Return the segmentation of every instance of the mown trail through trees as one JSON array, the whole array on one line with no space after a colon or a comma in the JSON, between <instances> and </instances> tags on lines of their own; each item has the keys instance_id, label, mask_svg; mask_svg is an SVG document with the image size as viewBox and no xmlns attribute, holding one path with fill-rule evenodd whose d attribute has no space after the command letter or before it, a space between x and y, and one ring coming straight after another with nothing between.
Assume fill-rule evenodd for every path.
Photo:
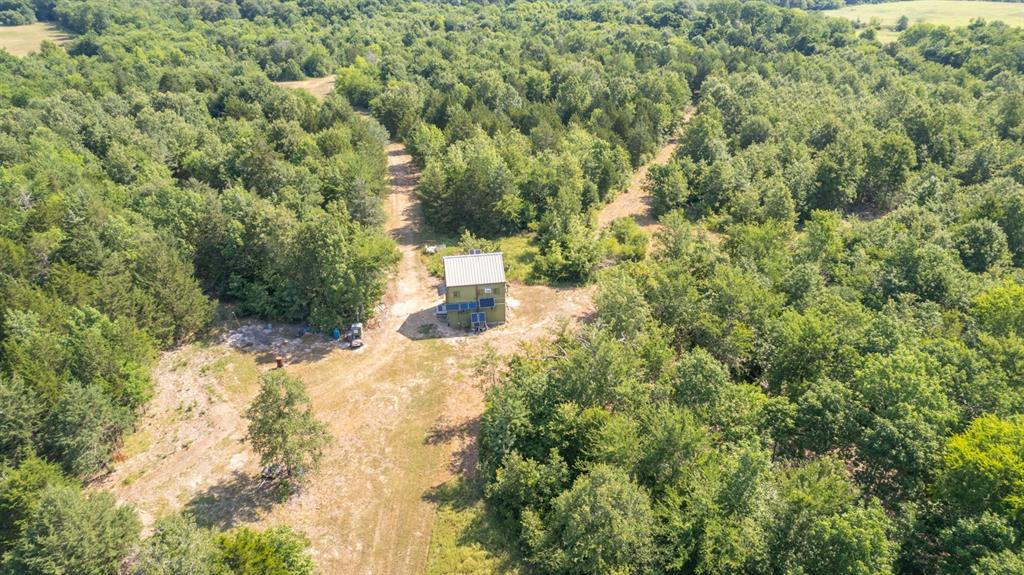
<instances>
[{"instance_id":1,"label":"mown trail through trees","mask_svg":"<svg viewBox=\"0 0 1024 575\"><path fill-rule=\"evenodd\" d=\"M603 228L616 219L623 217L633 217L646 232L651 233L657 229L657 221L651 212L650 197L645 188L648 170L652 166L665 164L672 158L678 145L680 135L696 111L696 107L690 106L683 111L681 129L672 137L666 143L654 156L650 161L640 167L633 175L626 189L617 196L599 212L598 223L599 228Z\"/></svg>"}]
</instances>

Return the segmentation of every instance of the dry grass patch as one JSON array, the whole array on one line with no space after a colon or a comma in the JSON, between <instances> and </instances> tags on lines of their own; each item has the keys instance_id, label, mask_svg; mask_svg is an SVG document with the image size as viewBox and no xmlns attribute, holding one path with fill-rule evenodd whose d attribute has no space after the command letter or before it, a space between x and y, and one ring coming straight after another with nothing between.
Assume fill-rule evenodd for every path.
<instances>
[{"instance_id":1,"label":"dry grass patch","mask_svg":"<svg viewBox=\"0 0 1024 575\"><path fill-rule=\"evenodd\" d=\"M163 354L154 374L157 387L135 432L127 437L122 448L116 456L113 471L95 481L94 487L111 490L115 495L136 505L146 527L165 512L181 508L192 498L234 471L245 469L255 460L242 440L245 434L244 410L255 391L255 360L220 346L204 348L194 344Z\"/></svg>"},{"instance_id":2,"label":"dry grass patch","mask_svg":"<svg viewBox=\"0 0 1024 575\"><path fill-rule=\"evenodd\" d=\"M838 9L825 11L827 15L846 18L852 21L867 23L876 18L883 27L878 36L880 40L886 41L894 38L899 34L892 29L901 16L906 16L910 24L921 22L955 27L968 25L972 20L979 18L988 21L1002 21L1011 26L1024 26L1024 4L1008 2L965 0L911 0L911 1L850 5Z\"/></svg>"},{"instance_id":3,"label":"dry grass patch","mask_svg":"<svg viewBox=\"0 0 1024 575\"><path fill-rule=\"evenodd\" d=\"M251 399L257 389L260 373L267 368L259 366L256 356L233 349L229 349L221 356L200 368L200 373L217 379L220 384L220 388L232 396L243 399Z\"/></svg>"},{"instance_id":4,"label":"dry grass patch","mask_svg":"<svg viewBox=\"0 0 1024 575\"><path fill-rule=\"evenodd\" d=\"M334 88L336 79L334 75L330 75L322 78L313 78L295 81L289 81L275 82L279 86L291 89L298 89L303 90L309 93L319 100L323 100Z\"/></svg>"},{"instance_id":5,"label":"dry grass patch","mask_svg":"<svg viewBox=\"0 0 1024 575\"><path fill-rule=\"evenodd\" d=\"M43 41L48 40L60 45L70 40L71 36L50 23L38 22L33 24L17 26L0 26L0 48L5 49L13 55L21 57L33 52L38 51Z\"/></svg>"}]
</instances>

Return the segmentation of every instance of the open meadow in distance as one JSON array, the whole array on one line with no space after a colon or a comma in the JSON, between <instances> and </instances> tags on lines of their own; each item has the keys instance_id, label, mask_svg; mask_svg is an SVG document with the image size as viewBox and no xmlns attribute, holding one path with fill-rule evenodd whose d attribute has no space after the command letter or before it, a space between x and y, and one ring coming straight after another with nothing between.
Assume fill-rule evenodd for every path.
<instances>
[{"instance_id":1,"label":"open meadow in distance","mask_svg":"<svg viewBox=\"0 0 1024 575\"><path fill-rule=\"evenodd\" d=\"M280 86L293 89L301 89L307 91L319 100L323 100L334 88L336 79L334 75L330 75L324 77L293 81L288 81L276 82Z\"/></svg>"},{"instance_id":2,"label":"open meadow in distance","mask_svg":"<svg viewBox=\"0 0 1024 575\"><path fill-rule=\"evenodd\" d=\"M0 48L6 49L11 54L17 56L24 56L31 52L38 50L45 39L60 44L68 40L69 35L63 32L51 23L37 22L32 24L16 26L0 26Z\"/></svg>"},{"instance_id":3,"label":"open meadow in distance","mask_svg":"<svg viewBox=\"0 0 1024 575\"><path fill-rule=\"evenodd\" d=\"M839 9L824 11L825 14L868 23L874 18L879 19L883 27L891 29L903 15L908 17L910 24L922 22L952 26L966 26L974 19L979 18L989 21L999 20L1014 26L1024 26L1024 4L1019 3L964 0L910 0L912 1L851 5Z\"/></svg>"}]
</instances>

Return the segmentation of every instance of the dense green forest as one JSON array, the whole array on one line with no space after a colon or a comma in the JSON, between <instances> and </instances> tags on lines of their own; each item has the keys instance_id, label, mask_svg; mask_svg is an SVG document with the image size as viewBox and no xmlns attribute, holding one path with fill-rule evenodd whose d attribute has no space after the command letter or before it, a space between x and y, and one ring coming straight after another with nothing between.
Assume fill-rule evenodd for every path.
<instances>
[{"instance_id":1,"label":"dense green forest","mask_svg":"<svg viewBox=\"0 0 1024 575\"><path fill-rule=\"evenodd\" d=\"M533 568L548 573L946 573L1003 574L1024 572L1021 538L1024 534L1024 378L1020 363L1024 200L1024 32L998 24L954 30L919 24L889 47L853 40L845 26L753 4L712 4L677 30L699 47L697 75L688 79L700 103L673 162L652 170L649 188L663 225L652 260L609 268L600 275L596 323L513 360L503 382L490 391L480 440L487 499Z\"/></svg>"},{"instance_id":2,"label":"dense green forest","mask_svg":"<svg viewBox=\"0 0 1024 575\"><path fill-rule=\"evenodd\" d=\"M233 303L240 314L332 327L370 313L383 292L385 273L396 257L393 241L380 231L386 187L386 130L377 121L356 113L343 96L323 101L273 86L257 55L241 57L200 17L200 9L174 3L58 2L42 14L81 36L64 49L47 43L38 54L22 59L0 53L0 462L0 548L10 573L108 573L135 547L140 528L133 512L100 495L79 495L77 483L101 473L153 391L150 370L158 351L190 340L211 325L217 299ZM286 553L276 539L292 541L292 533L226 535L216 542L187 521L174 523L166 545L186 545L189 537L211 541L211 553ZM153 543L166 559L182 552ZM272 34L276 24L250 25ZM296 540L301 566L309 563ZM275 572L254 567L233 572Z\"/></svg>"},{"instance_id":3,"label":"dense green forest","mask_svg":"<svg viewBox=\"0 0 1024 575\"><path fill-rule=\"evenodd\" d=\"M954 30L918 23L887 47L857 36L850 23L757 2L616 1L468 2L213 0L0 2L0 22L51 20L77 36L63 48L50 44L25 59L0 53L0 555L7 573L116 573L125 561L138 573L307 573L312 569L301 527L210 532L186 516L169 515L143 540L135 511L81 485L102 472L153 391L150 370L158 352L204 334L222 301L246 316L332 327L372 312L397 253L383 230L387 139L404 140L423 172L417 195L434 230L491 237L529 231L540 245L537 273L547 280L598 281L596 321L512 361L502 381L490 391L481 429L479 474L489 507L528 568L545 573L1024 574L1024 344L1024 32L997 23ZM625 222L610 231L623 262L609 268L592 215L673 132L688 104L698 105L673 161L652 171L648 188L663 226L651 258ZM272 83L337 73L337 91L322 102Z\"/></svg>"}]
</instances>

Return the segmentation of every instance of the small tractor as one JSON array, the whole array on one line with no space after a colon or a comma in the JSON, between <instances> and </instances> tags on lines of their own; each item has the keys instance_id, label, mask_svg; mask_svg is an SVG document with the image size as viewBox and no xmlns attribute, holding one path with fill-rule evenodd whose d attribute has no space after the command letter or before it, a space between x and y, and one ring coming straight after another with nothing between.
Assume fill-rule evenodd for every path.
<instances>
[{"instance_id":1,"label":"small tractor","mask_svg":"<svg viewBox=\"0 0 1024 575\"><path fill-rule=\"evenodd\" d=\"M345 339L349 344L350 349L356 349L361 348L364 344L362 339L363 333L363 324L359 322L351 324L345 335Z\"/></svg>"}]
</instances>

